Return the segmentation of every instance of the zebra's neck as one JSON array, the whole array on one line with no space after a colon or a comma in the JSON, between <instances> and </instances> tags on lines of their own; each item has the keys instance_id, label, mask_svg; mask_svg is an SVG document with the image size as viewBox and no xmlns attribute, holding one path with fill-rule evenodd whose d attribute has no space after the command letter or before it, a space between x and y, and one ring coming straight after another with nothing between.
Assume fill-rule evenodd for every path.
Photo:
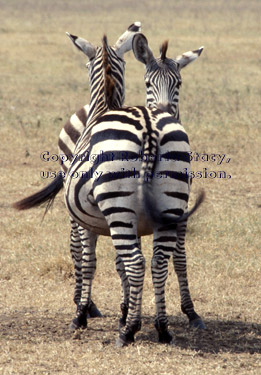
<instances>
[{"instance_id":1,"label":"zebra's neck","mask_svg":"<svg viewBox=\"0 0 261 375\"><path fill-rule=\"evenodd\" d=\"M107 110L107 104L105 96L105 84L103 64L102 55L100 50L100 55L95 64L90 75L90 88L91 88L90 92L91 98L87 123L87 126L95 120L100 115Z\"/></svg>"},{"instance_id":2,"label":"zebra's neck","mask_svg":"<svg viewBox=\"0 0 261 375\"><path fill-rule=\"evenodd\" d=\"M104 87L102 84L99 91L92 100L91 99L89 113L87 123L87 128L91 123L95 122L96 118L97 118L109 109L109 108L105 99Z\"/></svg>"},{"instance_id":3,"label":"zebra's neck","mask_svg":"<svg viewBox=\"0 0 261 375\"><path fill-rule=\"evenodd\" d=\"M122 94L115 86L114 90L109 95L109 99L105 87L105 83L103 80L97 89L95 93L91 93L91 98L87 123L87 127L90 124L95 122L97 118L107 111L123 107L122 106L124 101L124 92ZM124 88L123 86L123 92Z\"/></svg>"},{"instance_id":4,"label":"zebra's neck","mask_svg":"<svg viewBox=\"0 0 261 375\"><path fill-rule=\"evenodd\" d=\"M90 76L91 98L87 126L92 123L94 123L97 118L107 111L110 110L122 107L125 97L124 74L124 62L119 60L119 59L114 51L106 45L103 48L103 52L98 59Z\"/></svg>"}]
</instances>

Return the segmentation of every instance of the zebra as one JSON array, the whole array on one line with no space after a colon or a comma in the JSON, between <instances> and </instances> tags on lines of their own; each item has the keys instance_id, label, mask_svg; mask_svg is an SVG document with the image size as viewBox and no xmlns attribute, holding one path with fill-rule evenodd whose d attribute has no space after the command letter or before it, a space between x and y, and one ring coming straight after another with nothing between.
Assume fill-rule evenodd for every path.
<instances>
[{"instance_id":1,"label":"zebra","mask_svg":"<svg viewBox=\"0 0 261 375\"><path fill-rule=\"evenodd\" d=\"M70 215L80 226L90 231L93 245L98 235L111 236L122 271L126 274L125 285L128 297L124 306L117 346L125 346L134 341L134 335L141 327L141 305L145 266L145 260L140 249L139 236L153 234L154 238L153 254L151 267L156 306L155 328L157 329L160 342L169 343L173 340L168 328L165 301L165 283L167 278L169 257L173 255L174 266L179 282L181 298L181 310L188 316L191 326L205 328L204 322L195 311L189 292L186 267L185 236L188 217L199 207L204 198L204 192L201 192L193 208L188 212L188 202L191 182L190 173L190 151L188 137L179 120L178 100L181 81L180 70L201 55L203 47L172 59L166 57L168 42L163 43L160 52L160 56L157 60L148 46L147 38L140 33L133 36L133 49L135 57L146 66L145 80L147 88L147 107L138 106L115 109L98 116L88 117L87 125L76 145L74 156L66 177L65 188L65 202ZM88 270L82 292L80 306L75 321L80 324L85 319L87 307L91 297L91 287L96 265L95 246L89 244L86 259ZM97 162L92 163L94 155Z\"/></svg>"},{"instance_id":2,"label":"zebra","mask_svg":"<svg viewBox=\"0 0 261 375\"><path fill-rule=\"evenodd\" d=\"M85 128L88 117L92 115L93 108L86 104L70 117L60 132L58 142L58 150L60 159L61 171L51 183L40 191L24 199L13 204L16 209L22 210L37 206L47 201L46 211L50 208L56 195L63 188L64 178L70 165L73 155L76 143ZM117 82L117 90L112 99L112 107L121 107L125 98L125 90L124 79L125 63L123 59L125 53L129 51L132 47L132 39L135 34L141 30L141 23L137 21L131 25L120 37L115 44L110 50L110 66L111 72L114 82ZM74 301L78 310L81 297L83 278L82 272L84 247L86 247L89 238L89 234L87 230L79 226L74 220L70 219L71 224L70 245L70 250L75 272L75 280ZM96 47L84 39L68 33L66 33L75 46L84 53L88 57L89 61L87 65L90 77L91 89L99 81L103 71L103 60L102 47ZM102 315L94 303L90 300L87 313L89 317L98 317ZM102 114L106 109L106 104L101 96L99 109ZM75 328L75 324L71 324L71 329ZM116 268L118 269L118 262Z\"/></svg>"}]
</instances>

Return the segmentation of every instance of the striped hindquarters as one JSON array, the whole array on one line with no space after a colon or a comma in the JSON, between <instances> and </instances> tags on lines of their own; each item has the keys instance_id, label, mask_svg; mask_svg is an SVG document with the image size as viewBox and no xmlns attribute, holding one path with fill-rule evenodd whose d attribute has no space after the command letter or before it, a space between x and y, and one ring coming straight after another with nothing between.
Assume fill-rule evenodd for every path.
<instances>
[{"instance_id":1,"label":"striped hindquarters","mask_svg":"<svg viewBox=\"0 0 261 375\"><path fill-rule=\"evenodd\" d=\"M109 111L98 119L93 127L89 148L83 151L83 145L80 145L83 158L79 157L70 167L70 174L75 177L68 180L67 204L70 212L80 224L87 227L103 225L99 233L108 235L108 229L105 219L101 225L102 215L109 223L113 215L123 217L125 213L133 213L137 218L139 228L139 235L148 234L142 219L148 210L150 216L165 217L178 218L186 212L190 188L190 160L189 155L190 149L187 135L183 127L172 116L157 109L151 109L143 107L129 107L115 111ZM143 197L139 193L140 185L146 193ZM152 210L147 208L151 206ZM127 223L123 220L124 225ZM84 199L87 195L88 199Z\"/></svg>"}]
</instances>

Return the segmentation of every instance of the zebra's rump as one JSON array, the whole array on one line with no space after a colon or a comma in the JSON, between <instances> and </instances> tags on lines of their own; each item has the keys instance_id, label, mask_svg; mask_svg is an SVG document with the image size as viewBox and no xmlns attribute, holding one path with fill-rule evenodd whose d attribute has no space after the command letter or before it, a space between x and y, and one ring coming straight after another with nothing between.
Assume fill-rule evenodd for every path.
<instances>
[{"instance_id":1,"label":"zebra's rump","mask_svg":"<svg viewBox=\"0 0 261 375\"><path fill-rule=\"evenodd\" d=\"M89 145L84 149L83 144L80 144L80 153L75 149L74 160L70 167L66 184L66 203L72 217L82 226L100 234L109 235L109 227L114 222L121 222L122 227L130 225L135 226L140 235L152 234L152 226L146 215L145 194L150 200L149 204L156 206L159 215L171 215L175 218L181 216L187 209L190 186L190 151L187 134L182 126L172 116L157 109L150 109L143 107L132 107L108 112L100 117L93 127Z\"/></svg>"}]
</instances>

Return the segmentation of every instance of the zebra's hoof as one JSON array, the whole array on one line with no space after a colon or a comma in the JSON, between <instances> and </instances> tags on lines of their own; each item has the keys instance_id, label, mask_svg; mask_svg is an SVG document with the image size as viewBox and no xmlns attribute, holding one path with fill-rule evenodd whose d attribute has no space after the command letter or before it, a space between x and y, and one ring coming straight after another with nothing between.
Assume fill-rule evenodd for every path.
<instances>
[{"instance_id":1,"label":"zebra's hoof","mask_svg":"<svg viewBox=\"0 0 261 375\"><path fill-rule=\"evenodd\" d=\"M189 327L192 328L203 330L206 330L206 327L202 319L201 318L197 318L189 322Z\"/></svg>"},{"instance_id":2,"label":"zebra's hoof","mask_svg":"<svg viewBox=\"0 0 261 375\"><path fill-rule=\"evenodd\" d=\"M158 338L159 343L166 344L172 344L173 342L173 338L169 331L165 330L167 331L159 332L159 340Z\"/></svg>"},{"instance_id":3,"label":"zebra's hoof","mask_svg":"<svg viewBox=\"0 0 261 375\"><path fill-rule=\"evenodd\" d=\"M73 332L81 328L82 329L86 329L87 327L87 321L86 317L80 316L73 319L69 326L69 330Z\"/></svg>"},{"instance_id":4,"label":"zebra's hoof","mask_svg":"<svg viewBox=\"0 0 261 375\"><path fill-rule=\"evenodd\" d=\"M134 343L134 334L131 338L129 334L128 337L128 338L124 335L120 334L120 335L117 339L115 345L117 346L115 347L121 348L129 345Z\"/></svg>"},{"instance_id":5,"label":"zebra's hoof","mask_svg":"<svg viewBox=\"0 0 261 375\"><path fill-rule=\"evenodd\" d=\"M158 340L159 342L164 344L168 344L172 343L173 338L168 329L168 327L167 322L162 322L157 318L156 317L154 324L155 327L158 332Z\"/></svg>"},{"instance_id":6,"label":"zebra's hoof","mask_svg":"<svg viewBox=\"0 0 261 375\"><path fill-rule=\"evenodd\" d=\"M119 337L119 339L118 337L115 343L115 346L119 348L121 348L128 345L128 343L123 340Z\"/></svg>"},{"instance_id":7,"label":"zebra's hoof","mask_svg":"<svg viewBox=\"0 0 261 375\"><path fill-rule=\"evenodd\" d=\"M77 326L74 322L75 321L72 321L69 326L69 330L72 332L74 332L80 328L80 327Z\"/></svg>"},{"instance_id":8,"label":"zebra's hoof","mask_svg":"<svg viewBox=\"0 0 261 375\"><path fill-rule=\"evenodd\" d=\"M87 314L87 318L99 318L103 317L103 316L95 304L92 302L90 306L88 308Z\"/></svg>"}]
</instances>

